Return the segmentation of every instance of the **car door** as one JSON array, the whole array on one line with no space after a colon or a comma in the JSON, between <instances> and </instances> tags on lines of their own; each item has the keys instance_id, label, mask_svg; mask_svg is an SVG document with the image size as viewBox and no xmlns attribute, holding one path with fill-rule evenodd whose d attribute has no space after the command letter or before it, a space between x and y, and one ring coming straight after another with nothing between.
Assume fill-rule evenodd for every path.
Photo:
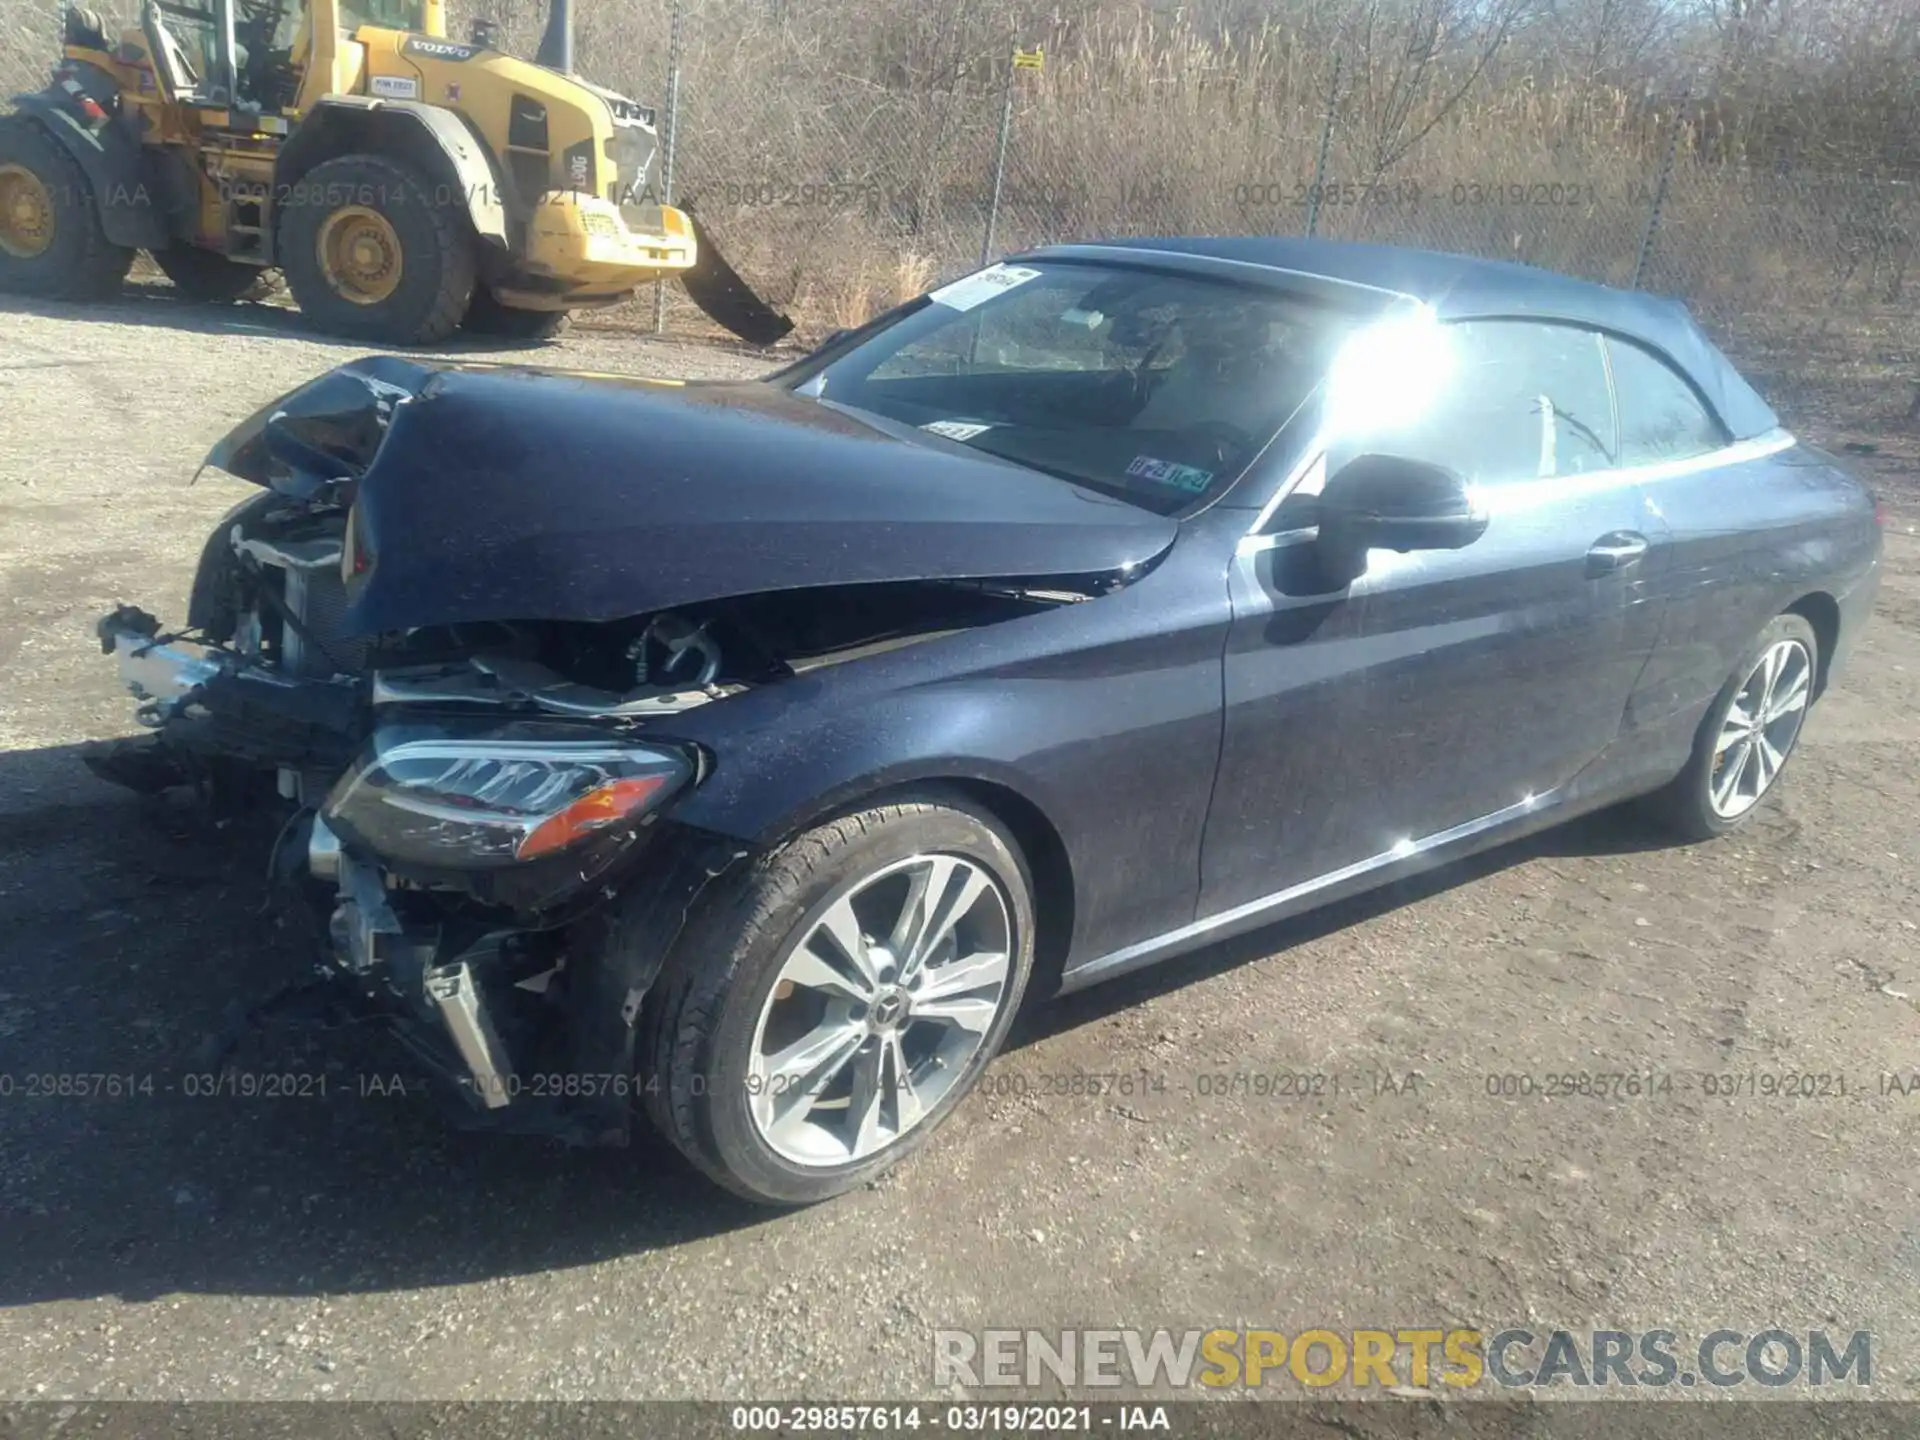
<instances>
[{"instance_id":1,"label":"car door","mask_svg":"<svg viewBox=\"0 0 1920 1440\"><path fill-rule=\"evenodd\" d=\"M1630 706L1629 723L1644 731L1650 769L1674 768L1690 748L1697 720L1761 628L1793 595L1798 576L1827 564L1823 523L1830 513L1827 488L1781 454L1793 443L1783 432L1734 444L1720 420L1681 373L1652 351L1617 337L1608 337L1608 349L1619 414L1622 463L1639 467L1649 499L1661 512L1666 532L1648 566L1664 598L1662 636Z\"/></svg>"},{"instance_id":2,"label":"car door","mask_svg":"<svg viewBox=\"0 0 1920 1440\"><path fill-rule=\"evenodd\" d=\"M1637 485L1618 471L1616 426L1600 336L1589 330L1533 322L1487 321L1447 326L1454 376L1429 415L1390 435L1337 435L1305 457L1262 532L1241 540L1230 573L1234 612L1225 659L1225 714L1221 770L1203 844L1201 918L1370 864L1413 855L1452 828L1518 818L1553 797L1611 744L1659 626L1641 574L1652 519ZM1314 496L1331 469L1371 449L1444 464L1472 480L1490 517L1486 533L1459 551L1371 552L1365 572L1344 589L1327 594L1315 556Z\"/></svg>"}]
</instances>

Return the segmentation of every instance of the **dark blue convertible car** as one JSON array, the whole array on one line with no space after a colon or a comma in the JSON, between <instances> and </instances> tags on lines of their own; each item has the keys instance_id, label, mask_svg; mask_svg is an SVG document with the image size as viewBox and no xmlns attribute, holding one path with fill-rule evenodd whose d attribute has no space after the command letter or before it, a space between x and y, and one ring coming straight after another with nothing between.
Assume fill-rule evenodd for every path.
<instances>
[{"instance_id":1,"label":"dark blue convertible car","mask_svg":"<svg viewBox=\"0 0 1920 1440\"><path fill-rule=\"evenodd\" d=\"M964 1096L1000 1044L1024 996L1089 984L1601 806L1642 796L1684 837L1738 827L1769 792L1870 610L1881 544L1875 501L1833 458L1795 439L1678 305L1505 264L1395 249L1275 239L1180 239L1049 247L922 295L758 383L680 383L378 358L343 366L269 406L216 446L207 463L260 486L209 537L183 629L126 606L100 622L152 734L94 757L100 772L145 790L197 783L224 806L280 819L275 870L313 898L330 982L383 1014L483 1123L616 1144L641 1110L701 1168L744 1195L791 1204L842 1192L913 1149Z\"/></svg>"}]
</instances>

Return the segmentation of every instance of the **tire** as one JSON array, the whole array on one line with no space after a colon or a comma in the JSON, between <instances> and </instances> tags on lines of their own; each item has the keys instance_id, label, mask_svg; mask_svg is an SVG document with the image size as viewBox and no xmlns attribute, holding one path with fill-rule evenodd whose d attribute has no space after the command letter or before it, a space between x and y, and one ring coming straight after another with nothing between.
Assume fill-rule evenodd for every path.
<instances>
[{"instance_id":1,"label":"tire","mask_svg":"<svg viewBox=\"0 0 1920 1440\"><path fill-rule=\"evenodd\" d=\"M230 259L212 251L188 244L180 244L152 253L155 262L184 298L195 302L216 304L267 300L280 290L280 279L274 271Z\"/></svg>"},{"instance_id":2,"label":"tire","mask_svg":"<svg viewBox=\"0 0 1920 1440\"><path fill-rule=\"evenodd\" d=\"M1669 829L1686 840L1705 840L1726 834L1745 824L1773 788L1797 746L1819 674L1819 642L1809 622L1791 612L1774 618L1745 652L1710 707L1698 731L1692 756L1679 777L1648 799L1648 806ZM1775 705L1799 695L1799 705L1782 710L1778 719L1762 726L1770 748L1726 740L1737 702L1746 697L1741 713L1749 711L1758 693L1750 688L1764 659L1779 651L1783 656ZM1727 768L1737 762L1759 767L1730 777ZM1731 779L1732 789L1719 804L1716 795ZM1762 764L1768 754L1778 754L1777 764Z\"/></svg>"},{"instance_id":3,"label":"tire","mask_svg":"<svg viewBox=\"0 0 1920 1440\"><path fill-rule=\"evenodd\" d=\"M90 183L78 163L42 126L22 116L0 117L0 213L0 291L51 299L92 300L110 297L124 281L136 251L107 241Z\"/></svg>"},{"instance_id":4,"label":"tire","mask_svg":"<svg viewBox=\"0 0 1920 1440\"><path fill-rule=\"evenodd\" d=\"M466 315L475 284L476 242L464 212L434 202L428 183L410 167L382 157L350 154L321 164L291 184L280 222L279 257L289 288L302 311L323 331L377 344L409 346L436 343L452 333ZM323 242L353 252L344 236L371 237L367 271L356 275L339 266L332 272L320 253Z\"/></svg>"},{"instance_id":5,"label":"tire","mask_svg":"<svg viewBox=\"0 0 1920 1440\"><path fill-rule=\"evenodd\" d=\"M470 307L463 322L463 329L470 335L532 342L555 338L566 331L572 319L570 311L534 311L507 306L498 300L482 285L475 289Z\"/></svg>"},{"instance_id":6,"label":"tire","mask_svg":"<svg viewBox=\"0 0 1920 1440\"><path fill-rule=\"evenodd\" d=\"M931 791L849 814L809 830L703 897L670 953L643 1012L637 1059L647 1110L655 1126L702 1171L733 1192L760 1203L785 1206L817 1202L859 1186L915 1151L975 1084L1014 1020L1031 971L1033 950L1032 882L1018 848L998 823L954 796ZM855 1005L847 995L784 981L782 971L825 914L853 892L883 927L892 905L930 865L958 862L986 881L970 908L946 932L953 942L896 991L883 986L870 1008L855 1008L833 1033L869 1036L839 1070L825 1065L815 1074L835 1077L815 1109L804 1088L758 1078L754 1058L764 1045L785 1050L827 1032L792 1014ZM860 1153L852 1142L856 1074L867 1074L874 1103L857 1112L874 1118L875 1147ZM950 978L1005 956L1004 980L992 991ZM799 1124L766 1126L763 1106L804 1105ZM968 1007L975 1024L963 1026L928 1017L934 1006ZM798 1161L769 1141L775 1133L815 1151ZM886 951L869 954L880 976L888 975ZM935 1049L962 1043L976 1047L963 1056ZM839 1084L849 1089L845 1111L831 1097Z\"/></svg>"}]
</instances>

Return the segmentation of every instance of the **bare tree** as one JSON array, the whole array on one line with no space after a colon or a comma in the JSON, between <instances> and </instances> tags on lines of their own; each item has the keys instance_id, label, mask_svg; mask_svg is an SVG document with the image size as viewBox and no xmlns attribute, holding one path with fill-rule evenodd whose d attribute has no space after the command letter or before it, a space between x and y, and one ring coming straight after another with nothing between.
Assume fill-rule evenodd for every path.
<instances>
[{"instance_id":1,"label":"bare tree","mask_svg":"<svg viewBox=\"0 0 1920 1440\"><path fill-rule=\"evenodd\" d=\"M1356 102L1364 132L1361 139L1370 181L1377 182L1450 115L1477 85L1494 57L1522 24L1537 14L1542 0L1362 0L1354 25L1354 47L1358 53Z\"/></svg>"},{"instance_id":2,"label":"bare tree","mask_svg":"<svg viewBox=\"0 0 1920 1440\"><path fill-rule=\"evenodd\" d=\"M1564 56L1575 80L1588 89L1603 85L1618 86L1644 71L1655 49L1676 30L1677 0L1547 0L1551 53Z\"/></svg>"}]
</instances>

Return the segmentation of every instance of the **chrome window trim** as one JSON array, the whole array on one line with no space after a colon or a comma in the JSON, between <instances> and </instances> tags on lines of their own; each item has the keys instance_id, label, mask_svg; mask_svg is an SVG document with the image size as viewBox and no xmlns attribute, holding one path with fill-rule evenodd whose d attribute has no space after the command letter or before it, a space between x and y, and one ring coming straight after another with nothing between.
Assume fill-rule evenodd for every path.
<instances>
[{"instance_id":1,"label":"chrome window trim","mask_svg":"<svg viewBox=\"0 0 1920 1440\"><path fill-rule=\"evenodd\" d=\"M1797 444L1797 437L1782 426L1696 456L1565 476L1520 480L1488 489L1489 498L1502 501L1494 511L1513 508L1512 500L1550 500L1557 495L1615 486L1652 484L1725 466L1748 463L1777 454ZM1282 538L1301 535L1316 526L1266 533L1265 528L1279 506L1327 455L1329 437L1318 433L1303 459L1289 474L1237 544L1238 554L1260 553Z\"/></svg>"},{"instance_id":2,"label":"chrome window trim","mask_svg":"<svg viewBox=\"0 0 1920 1440\"><path fill-rule=\"evenodd\" d=\"M1613 363L1612 348L1607 335L1603 332L1594 331L1598 341L1609 395L1611 431L1615 455L1620 451L1622 435L1622 417L1619 399L1619 391Z\"/></svg>"}]
</instances>

